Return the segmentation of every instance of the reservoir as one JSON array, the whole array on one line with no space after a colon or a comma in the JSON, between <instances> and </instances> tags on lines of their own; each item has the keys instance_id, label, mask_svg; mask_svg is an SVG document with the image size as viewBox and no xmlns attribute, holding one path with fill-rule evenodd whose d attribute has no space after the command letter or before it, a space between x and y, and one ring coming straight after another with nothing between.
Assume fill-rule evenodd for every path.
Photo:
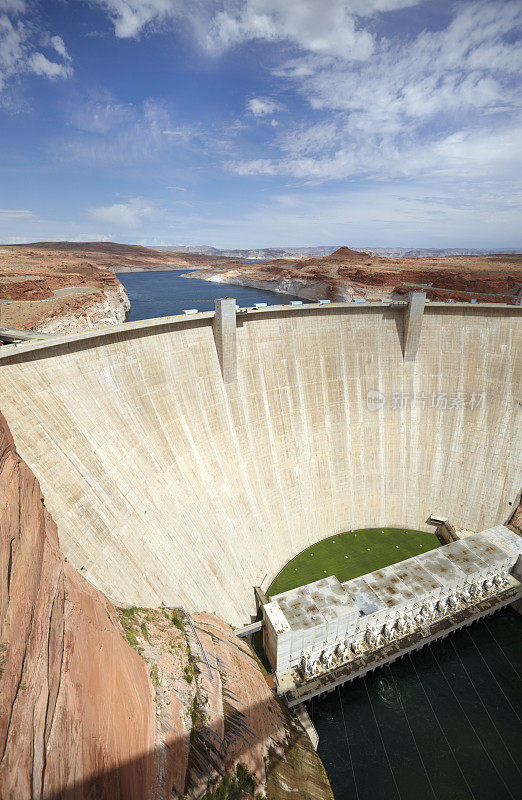
<instances>
[{"instance_id":1,"label":"reservoir","mask_svg":"<svg viewBox=\"0 0 522 800\"><path fill-rule=\"evenodd\" d=\"M336 690L325 698L311 702L308 708L320 738L319 751L337 800L518 800L522 795L522 775L520 761L522 750L522 619L509 608L454 634L448 638ZM128 321L178 314L184 309L213 310L215 297L234 296L240 306L262 302L284 304L295 298L251 288L219 284L180 277L186 270L164 272L124 273L117 275L126 289L132 305ZM300 570L302 564L295 562L290 571Z\"/></svg>"},{"instance_id":2,"label":"reservoir","mask_svg":"<svg viewBox=\"0 0 522 800\"><path fill-rule=\"evenodd\" d=\"M264 302L270 305L281 305L300 298L292 296L254 288L215 283L198 279L180 277L188 271L182 270L137 272L133 273L117 273L117 277L125 287L131 303L131 310L125 321L129 322L156 317L176 315L181 314L184 309L196 308L200 311L214 311L214 299L232 296L236 298L238 306L249 306Z\"/></svg>"}]
</instances>

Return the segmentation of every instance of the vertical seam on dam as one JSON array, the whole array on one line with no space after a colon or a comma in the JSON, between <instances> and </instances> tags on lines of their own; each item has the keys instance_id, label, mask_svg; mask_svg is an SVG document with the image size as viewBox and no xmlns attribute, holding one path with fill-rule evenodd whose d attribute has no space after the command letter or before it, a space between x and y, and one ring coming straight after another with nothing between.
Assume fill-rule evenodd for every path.
<instances>
[{"instance_id":1,"label":"vertical seam on dam","mask_svg":"<svg viewBox=\"0 0 522 800\"><path fill-rule=\"evenodd\" d=\"M404 326L404 360L410 362L416 360L420 341L426 297L426 293L422 292L413 292L409 294Z\"/></svg>"},{"instance_id":2,"label":"vertical seam on dam","mask_svg":"<svg viewBox=\"0 0 522 800\"><path fill-rule=\"evenodd\" d=\"M213 322L213 330L215 343L224 383L231 383L237 380L237 340L236 317L236 301L232 298L224 298L215 300L215 314Z\"/></svg>"}]
</instances>

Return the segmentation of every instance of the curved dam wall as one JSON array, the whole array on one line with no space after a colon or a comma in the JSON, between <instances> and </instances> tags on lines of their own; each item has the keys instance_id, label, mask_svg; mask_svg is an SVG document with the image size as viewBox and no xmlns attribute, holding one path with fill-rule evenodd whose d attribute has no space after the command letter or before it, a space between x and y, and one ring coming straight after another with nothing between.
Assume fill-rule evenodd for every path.
<instances>
[{"instance_id":1,"label":"curved dam wall","mask_svg":"<svg viewBox=\"0 0 522 800\"><path fill-rule=\"evenodd\" d=\"M129 324L101 332L0 348L0 407L9 422L18 449L40 481L66 556L91 582L113 598L137 605L182 604L188 608L214 611L233 624L245 623L254 609L253 584L267 585L288 559L317 540L351 528L386 526L425 529L430 512L449 517L454 524L477 530L507 521L522 486L522 316L520 308L432 304L426 307L416 361L403 361L404 307L372 305L266 309L237 316L238 377L233 383L223 383L212 330L213 314ZM461 394L455 408L432 407L432 393ZM386 400L380 411L367 408L367 392L379 390Z\"/></svg>"}]
</instances>

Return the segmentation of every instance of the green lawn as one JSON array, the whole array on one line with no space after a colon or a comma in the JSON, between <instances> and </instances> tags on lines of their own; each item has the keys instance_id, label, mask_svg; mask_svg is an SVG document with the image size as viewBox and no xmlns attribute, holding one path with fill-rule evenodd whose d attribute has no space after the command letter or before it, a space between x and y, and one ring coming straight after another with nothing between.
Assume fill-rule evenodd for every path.
<instances>
[{"instance_id":1,"label":"green lawn","mask_svg":"<svg viewBox=\"0 0 522 800\"><path fill-rule=\"evenodd\" d=\"M321 541L303 551L292 559L275 578L266 593L269 597L320 579L329 575L334 575L342 582L438 547L442 544L435 534L407 529L379 528L346 532Z\"/></svg>"}]
</instances>

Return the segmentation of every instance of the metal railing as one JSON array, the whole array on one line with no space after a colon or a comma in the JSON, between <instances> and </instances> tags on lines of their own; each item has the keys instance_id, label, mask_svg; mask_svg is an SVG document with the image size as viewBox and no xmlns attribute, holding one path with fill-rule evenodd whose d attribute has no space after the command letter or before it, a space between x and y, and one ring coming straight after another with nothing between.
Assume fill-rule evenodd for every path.
<instances>
[{"instance_id":1,"label":"metal railing","mask_svg":"<svg viewBox=\"0 0 522 800\"><path fill-rule=\"evenodd\" d=\"M195 627L188 612L182 607L179 607L181 611L187 620L199 646L203 655L204 660L208 670L211 681L215 681L214 680L210 664L206 654L206 652ZM173 609L175 607L168 607Z\"/></svg>"}]
</instances>

